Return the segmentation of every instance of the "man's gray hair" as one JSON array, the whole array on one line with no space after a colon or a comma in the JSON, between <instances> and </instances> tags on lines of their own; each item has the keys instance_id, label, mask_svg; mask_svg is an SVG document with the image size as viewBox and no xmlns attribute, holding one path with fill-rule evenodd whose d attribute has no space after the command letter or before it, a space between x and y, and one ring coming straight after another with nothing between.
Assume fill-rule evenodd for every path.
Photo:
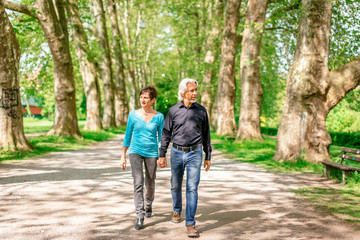
<instances>
[{"instance_id":1,"label":"man's gray hair","mask_svg":"<svg viewBox=\"0 0 360 240\"><path fill-rule=\"evenodd\" d=\"M188 83L193 82L198 86L198 82L195 80L190 78L186 78L182 80L179 85L178 98L179 101L183 101L183 96L180 94L183 94L188 90L187 85Z\"/></svg>"}]
</instances>

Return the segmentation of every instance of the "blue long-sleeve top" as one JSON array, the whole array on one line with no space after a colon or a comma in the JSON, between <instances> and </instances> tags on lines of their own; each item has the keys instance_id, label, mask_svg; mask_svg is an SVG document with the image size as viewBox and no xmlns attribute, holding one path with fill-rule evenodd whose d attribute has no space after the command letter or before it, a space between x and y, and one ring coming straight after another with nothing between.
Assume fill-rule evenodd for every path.
<instances>
[{"instance_id":1,"label":"blue long-sleeve top","mask_svg":"<svg viewBox=\"0 0 360 240\"><path fill-rule=\"evenodd\" d=\"M162 113L158 112L158 114L153 117L147 124L140 115L135 110L130 112L128 119L125 137L123 144L124 147L129 147L129 154L134 153L138 154L144 157L158 158L159 154L159 146L163 128L164 122L164 117Z\"/></svg>"}]
</instances>

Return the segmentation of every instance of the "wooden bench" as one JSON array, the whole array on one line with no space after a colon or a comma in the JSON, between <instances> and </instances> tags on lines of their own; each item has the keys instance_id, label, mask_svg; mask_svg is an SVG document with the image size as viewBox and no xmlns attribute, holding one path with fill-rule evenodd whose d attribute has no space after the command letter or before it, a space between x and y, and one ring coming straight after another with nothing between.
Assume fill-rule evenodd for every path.
<instances>
[{"instance_id":1,"label":"wooden bench","mask_svg":"<svg viewBox=\"0 0 360 240\"><path fill-rule=\"evenodd\" d=\"M346 176L348 176L355 171L356 171L360 172L360 168L347 165L343 164L344 159L351 160L351 161L360 162L360 150L347 148L343 148L340 150L344 152L338 155L341 159L340 163L328 161L321 161L324 166L324 174L328 179L330 176L330 171L334 169L340 169L342 172L342 183L346 183Z\"/></svg>"}]
</instances>

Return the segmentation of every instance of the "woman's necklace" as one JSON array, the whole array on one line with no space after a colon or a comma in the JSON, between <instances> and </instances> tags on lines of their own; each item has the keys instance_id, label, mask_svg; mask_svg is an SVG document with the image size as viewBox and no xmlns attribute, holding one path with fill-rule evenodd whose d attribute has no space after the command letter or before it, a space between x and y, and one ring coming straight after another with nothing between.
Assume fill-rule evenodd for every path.
<instances>
[{"instance_id":1,"label":"woman's necklace","mask_svg":"<svg viewBox=\"0 0 360 240\"><path fill-rule=\"evenodd\" d=\"M145 108L144 111L146 118L148 115L148 113L150 113L151 110L148 112L145 111Z\"/></svg>"}]
</instances>

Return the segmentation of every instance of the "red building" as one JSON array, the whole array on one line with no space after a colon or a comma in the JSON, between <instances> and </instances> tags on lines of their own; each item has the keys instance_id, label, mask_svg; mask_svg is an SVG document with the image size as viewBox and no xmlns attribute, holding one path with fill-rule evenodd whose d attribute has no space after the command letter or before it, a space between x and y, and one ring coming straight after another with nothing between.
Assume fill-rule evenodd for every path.
<instances>
[{"instance_id":1,"label":"red building","mask_svg":"<svg viewBox=\"0 0 360 240\"><path fill-rule=\"evenodd\" d=\"M33 97L30 97L28 101L28 102L30 109L31 115L35 117L42 118L41 112L42 110L42 108L37 106L38 105ZM26 101L22 99L21 104L22 102L22 107L24 116L27 116L28 112L27 109L27 105Z\"/></svg>"},{"instance_id":2,"label":"red building","mask_svg":"<svg viewBox=\"0 0 360 240\"><path fill-rule=\"evenodd\" d=\"M41 108L34 106L30 106L30 111L32 115L37 116L41 116L41 114L42 108ZM23 106L23 113L26 114L27 114L27 111L26 106L27 105Z\"/></svg>"}]
</instances>

